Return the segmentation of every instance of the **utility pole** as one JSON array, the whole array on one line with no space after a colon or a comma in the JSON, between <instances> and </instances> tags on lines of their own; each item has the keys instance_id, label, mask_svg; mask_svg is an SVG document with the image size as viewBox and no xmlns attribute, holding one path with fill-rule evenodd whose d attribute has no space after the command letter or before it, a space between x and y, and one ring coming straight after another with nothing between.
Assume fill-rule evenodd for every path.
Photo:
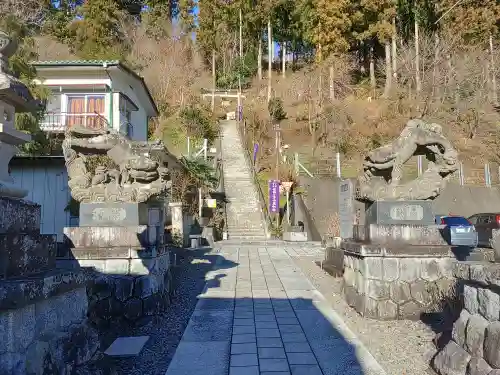
<instances>
[{"instance_id":1,"label":"utility pole","mask_svg":"<svg viewBox=\"0 0 500 375\"><path fill-rule=\"evenodd\" d=\"M238 100L237 98L238 106L238 121L239 123L242 119L242 115L241 96L241 65L243 62L243 52L242 31L242 11L240 7L239 12L239 47L240 67L238 75Z\"/></svg>"},{"instance_id":2,"label":"utility pole","mask_svg":"<svg viewBox=\"0 0 500 375\"><path fill-rule=\"evenodd\" d=\"M276 131L276 157L275 176L276 180L279 185L279 171L280 151L280 143L281 145L280 138L280 126L279 122L275 122L274 126ZM278 209L278 212L276 216L276 227L280 226L279 225L279 222L280 214ZM279 206L279 194L278 196L278 208Z\"/></svg>"},{"instance_id":3,"label":"utility pole","mask_svg":"<svg viewBox=\"0 0 500 375\"><path fill-rule=\"evenodd\" d=\"M268 57L268 89L267 96L268 102L270 101L272 93L271 89L272 73L273 48L272 36L271 17L272 16L269 16L268 21Z\"/></svg>"}]
</instances>

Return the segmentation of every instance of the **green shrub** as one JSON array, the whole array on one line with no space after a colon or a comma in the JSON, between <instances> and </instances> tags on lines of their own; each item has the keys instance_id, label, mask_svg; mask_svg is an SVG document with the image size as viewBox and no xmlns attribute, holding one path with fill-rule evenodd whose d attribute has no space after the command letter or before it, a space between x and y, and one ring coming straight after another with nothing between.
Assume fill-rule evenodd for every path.
<instances>
[{"instance_id":1,"label":"green shrub","mask_svg":"<svg viewBox=\"0 0 500 375\"><path fill-rule=\"evenodd\" d=\"M271 99L268 103L268 110L270 117L273 122L279 122L285 119L286 119L286 112L284 111L283 104L282 100L279 98L271 98Z\"/></svg>"}]
</instances>

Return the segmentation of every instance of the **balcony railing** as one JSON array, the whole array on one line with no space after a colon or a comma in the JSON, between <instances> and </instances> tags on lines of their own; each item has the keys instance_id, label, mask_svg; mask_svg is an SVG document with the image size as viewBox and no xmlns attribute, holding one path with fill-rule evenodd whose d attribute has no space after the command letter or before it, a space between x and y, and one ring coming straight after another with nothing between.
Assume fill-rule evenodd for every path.
<instances>
[{"instance_id":1,"label":"balcony railing","mask_svg":"<svg viewBox=\"0 0 500 375\"><path fill-rule=\"evenodd\" d=\"M76 113L54 112L48 112L40 123L40 129L44 131L53 132L63 132L68 128L75 126L83 127L97 130L100 129L105 129L109 128L109 123L107 119L101 115L96 113Z\"/></svg>"}]
</instances>

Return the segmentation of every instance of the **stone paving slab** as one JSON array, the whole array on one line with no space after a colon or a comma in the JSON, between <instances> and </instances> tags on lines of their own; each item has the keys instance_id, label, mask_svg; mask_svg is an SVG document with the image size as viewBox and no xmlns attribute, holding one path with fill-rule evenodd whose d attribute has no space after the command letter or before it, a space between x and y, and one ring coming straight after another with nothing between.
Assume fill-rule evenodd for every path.
<instances>
[{"instance_id":1,"label":"stone paving slab","mask_svg":"<svg viewBox=\"0 0 500 375\"><path fill-rule=\"evenodd\" d=\"M274 243L268 246L238 246L233 243L221 248L218 253L224 258L216 264L213 271L207 274L207 286L199 297L198 303L166 375L212 375L263 375L267 374L308 375L385 375L384 371L295 264L289 254L299 254L299 249Z\"/></svg>"},{"instance_id":2,"label":"stone paving slab","mask_svg":"<svg viewBox=\"0 0 500 375\"><path fill-rule=\"evenodd\" d=\"M137 356L141 351L148 340L150 336L137 336L135 337L119 337L108 347L104 353L109 356L120 357L133 356Z\"/></svg>"}]
</instances>

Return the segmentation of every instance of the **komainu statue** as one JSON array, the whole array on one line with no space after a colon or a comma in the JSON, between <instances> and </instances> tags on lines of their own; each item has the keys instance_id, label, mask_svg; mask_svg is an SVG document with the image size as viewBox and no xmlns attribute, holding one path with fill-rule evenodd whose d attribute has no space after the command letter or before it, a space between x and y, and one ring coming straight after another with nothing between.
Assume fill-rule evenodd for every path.
<instances>
[{"instance_id":1,"label":"komainu statue","mask_svg":"<svg viewBox=\"0 0 500 375\"><path fill-rule=\"evenodd\" d=\"M140 203L145 202L152 197L161 195L166 193L171 185L170 174L166 162L162 162L162 153L165 149L161 142L152 143L131 141L120 134L107 130L96 130L74 126L67 130L62 147L69 179L68 183L72 196L76 201L84 203L109 202L131 202ZM107 165L96 165L94 171L90 170L87 160L91 155L106 155L115 167Z\"/></svg>"},{"instance_id":2,"label":"komainu statue","mask_svg":"<svg viewBox=\"0 0 500 375\"><path fill-rule=\"evenodd\" d=\"M429 124L419 119L412 119L407 124L397 139L391 143L378 148L372 151L365 157L362 174L358 177L357 186L357 199L366 201L389 200L421 200L432 199L439 195L444 187L449 176L458 169L458 153L449 141L443 136L441 126L437 124ZM413 155L425 155L428 161L428 168L417 178L401 185L402 171L403 166Z\"/></svg>"}]
</instances>

